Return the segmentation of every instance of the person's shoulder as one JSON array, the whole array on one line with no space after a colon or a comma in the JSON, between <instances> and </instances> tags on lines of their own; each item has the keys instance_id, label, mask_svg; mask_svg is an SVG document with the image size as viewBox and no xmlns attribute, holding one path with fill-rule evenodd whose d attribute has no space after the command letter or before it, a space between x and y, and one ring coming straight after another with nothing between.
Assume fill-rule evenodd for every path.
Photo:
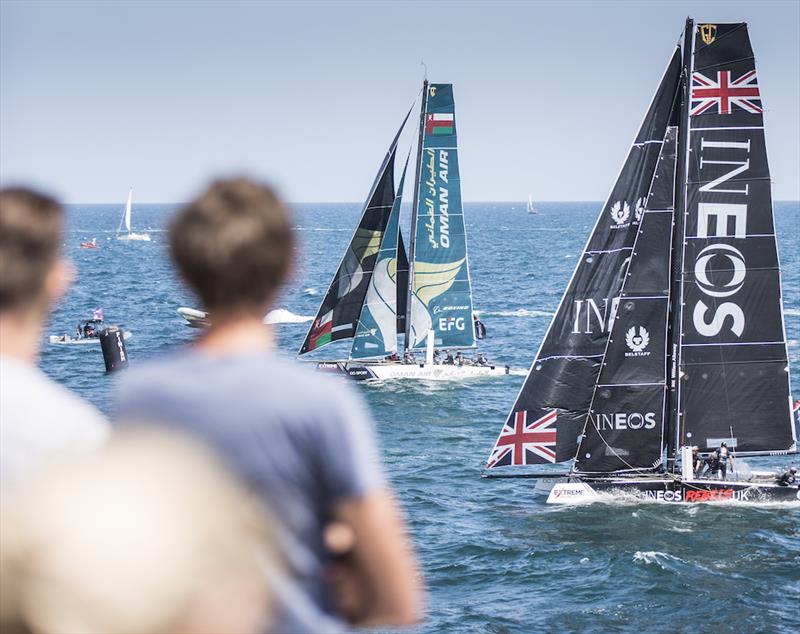
<instances>
[{"instance_id":1,"label":"person's shoulder","mask_svg":"<svg viewBox=\"0 0 800 634\"><path fill-rule=\"evenodd\" d=\"M102 436L108 432L108 422L97 408L48 376L36 366L4 360L2 364L4 389L3 396L5 403L4 411L11 417L11 412L22 409L26 414L30 425L47 422L63 433L81 429L92 435Z\"/></svg>"},{"instance_id":2,"label":"person's shoulder","mask_svg":"<svg viewBox=\"0 0 800 634\"><path fill-rule=\"evenodd\" d=\"M300 391L305 399L311 402L349 400L356 397L352 387L345 378L338 376L333 376L315 369L312 364L289 358L282 354L275 354L264 358L264 362L268 366L270 379L289 387L294 391Z\"/></svg>"}]
</instances>

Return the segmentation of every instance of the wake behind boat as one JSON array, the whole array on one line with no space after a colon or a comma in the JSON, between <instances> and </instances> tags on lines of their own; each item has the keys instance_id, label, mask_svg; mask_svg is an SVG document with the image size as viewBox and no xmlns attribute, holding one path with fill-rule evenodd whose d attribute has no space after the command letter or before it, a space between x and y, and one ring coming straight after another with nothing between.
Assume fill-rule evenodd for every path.
<instances>
[{"instance_id":1,"label":"wake behind boat","mask_svg":"<svg viewBox=\"0 0 800 634\"><path fill-rule=\"evenodd\" d=\"M408 257L400 227L400 212L408 158L405 163L397 190L394 185L394 171L398 139L412 111L406 115L384 158L366 202L362 216L300 350L302 357L338 340L353 339L348 359L319 362L318 369L342 373L356 380L462 378L508 374L508 367L489 364L481 354L468 359L460 350L474 350L477 338L482 338L486 330L474 316L461 195L453 89L452 84L428 84L426 79L423 84ZM404 354L398 356L398 336L404 334ZM414 351L424 354L424 359L418 361Z\"/></svg>"},{"instance_id":2,"label":"wake behind boat","mask_svg":"<svg viewBox=\"0 0 800 634\"><path fill-rule=\"evenodd\" d=\"M550 490L548 503L567 504L635 496L670 503L721 501L797 501L800 497L795 473L752 473L741 461L748 456L797 454L797 424L792 415L788 361L760 93L746 24L703 24L696 29L688 19L682 43L675 50L611 194L602 211L558 309L486 465L486 477L498 477L493 469L573 461L569 475Z\"/></svg>"}]
</instances>

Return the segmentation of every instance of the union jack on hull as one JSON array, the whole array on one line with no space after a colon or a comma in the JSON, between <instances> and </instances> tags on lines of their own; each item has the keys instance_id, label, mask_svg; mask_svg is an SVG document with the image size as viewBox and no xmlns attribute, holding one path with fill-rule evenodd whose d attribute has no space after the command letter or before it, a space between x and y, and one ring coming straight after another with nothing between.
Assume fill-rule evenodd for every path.
<instances>
[{"instance_id":1,"label":"union jack on hull","mask_svg":"<svg viewBox=\"0 0 800 634\"><path fill-rule=\"evenodd\" d=\"M528 416L528 411L518 411L513 414L513 422L505 424L497 441L494 449L487 463L487 468L492 468L497 466L539 464L546 462L554 463L556 458L555 448L556 444L556 431L552 426L556 422L557 410L551 410L529 424L527 420Z\"/></svg>"},{"instance_id":2,"label":"union jack on hull","mask_svg":"<svg viewBox=\"0 0 800 634\"><path fill-rule=\"evenodd\" d=\"M759 114L763 112L755 70L750 70L740 77L732 81L730 71L717 71L716 76L716 81L699 72L693 72L691 94L692 108L691 112L692 116L706 113L716 105L716 114L730 114L735 107L750 113Z\"/></svg>"}]
</instances>

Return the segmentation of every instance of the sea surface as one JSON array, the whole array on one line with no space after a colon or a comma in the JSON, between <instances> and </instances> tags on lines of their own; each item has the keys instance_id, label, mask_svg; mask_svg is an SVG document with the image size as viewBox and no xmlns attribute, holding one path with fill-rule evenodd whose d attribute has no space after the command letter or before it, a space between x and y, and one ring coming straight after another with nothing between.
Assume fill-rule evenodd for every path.
<instances>
[{"instance_id":1,"label":"sea surface","mask_svg":"<svg viewBox=\"0 0 800 634\"><path fill-rule=\"evenodd\" d=\"M550 508L534 493L531 480L482 480L479 475L593 225L601 203L541 203L539 216L527 215L523 203L475 203L465 206L475 304L489 332L483 348L491 358L519 370L510 376L462 383L403 383L356 386L371 407L389 475L409 517L430 594L424 632L645 631L800 632L800 506L716 504L678 507L633 501L574 508ZM65 248L78 270L74 286L54 312L47 334L73 333L77 322L102 305L108 322L122 323L135 334L126 344L133 365L186 343L196 335L175 312L177 307L198 305L176 277L168 260L165 229L176 205L134 205L134 228L151 231L153 242L117 242L112 238L122 213L122 204L70 206ZM306 204L295 206L298 252L295 275L276 305L298 315L313 316L350 237L361 209L359 204ZM795 397L800 396L800 202L782 202L774 206L783 272L784 304ZM105 374L100 348L44 345L41 363L47 373L109 412L114 378ZM300 347L308 323L277 325L280 348L291 355ZM787 458L752 461L753 466L787 465ZM79 249L80 241L97 237L100 250Z\"/></svg>"}]
</instances>

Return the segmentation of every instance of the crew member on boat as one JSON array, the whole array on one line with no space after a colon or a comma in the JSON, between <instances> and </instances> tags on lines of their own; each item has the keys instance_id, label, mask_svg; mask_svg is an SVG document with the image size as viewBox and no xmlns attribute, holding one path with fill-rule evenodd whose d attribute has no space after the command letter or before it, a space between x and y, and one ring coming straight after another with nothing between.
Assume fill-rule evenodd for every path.
<instances>
[{"instance_id":1,"label":"crew member on boat","mask_svg":"<svg viewBox=\"0 0 800 634\"><path fill-rule=\"evenodd\" d=\"M719 449L717 451L719 458L719 469L721 472L721 479L726 481L727 468L729 459L731 461L731 465L733 468L733 458L729 451L726 443L722 442Z\"/></svg>"},{"instance_id":2,"label":"crew member on boat","mask_svg":"<svg viewBox=\"0 0 800 634\"><path fill-rule=\"evenodd\" d=\"M718 450L714 450L705 460L704 463L705 467L701 477L711 476L712 477L716 477L720 469L720 462Z\"/></svg>"},{"instance_id":3,"label":"crew member on boat","mask_svg":"<svg viewBox=\"0 0 800 634\"><path fill-rule=\"evenodd\" d=\"M797 467L792 466L779 476L776 477L777 484L780 486L789 486L793 485L797 483Z\"/></svg>"},{"instance_id":4,"label":"crew member on boat","mask_svg":"<svg viewBox=\"0 0 800 634\"><path fill-rule=\"evenodd\" d=\"M700 477L701 472L703 467L703 462L700 457L699 452L699 446L692 446L692 455L693 471L695 478Z\"/></svg>"}]
</instances>

